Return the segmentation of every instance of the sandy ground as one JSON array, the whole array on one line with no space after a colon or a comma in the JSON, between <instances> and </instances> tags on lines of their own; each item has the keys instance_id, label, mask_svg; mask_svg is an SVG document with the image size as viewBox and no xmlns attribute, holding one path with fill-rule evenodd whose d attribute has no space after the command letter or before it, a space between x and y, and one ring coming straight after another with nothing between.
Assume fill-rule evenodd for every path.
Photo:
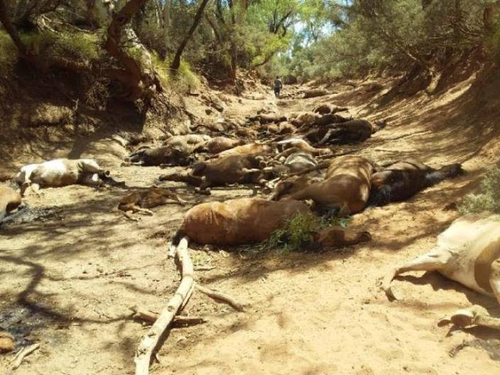
<instances>
[{"instance_id":1,"label":"sandy ground","mask_svg":"<svg viewBox=\"0 0 500 375\"><path fill-rule=\"evenodd\" d=\"M465 331L436 326L439 320L457 309L479 304L499 315L496 303L436 274L408 274L393 283L402 300L389 303L376 284L394 265L431 249L436 238L459 214L444 208L477 187L479 178L485 167L498 160L497 111L492 98L480 103L491 111L480 115L473 111L477 94L474 77L431 99L424 95L386 105L379 99L385 90L368 81L356 86L335 86L337 94L315 99L286 99L277 101L266 95L234 102L225 115L244 117L263 107L276 105L284 112L312 109L317 103L328 102L349 106L353 115L391 120L388 127L360 146L360 153L381 162L412 156L436 166L461 161L469 174L427 190L407 202L369 210L354 217L351 226L371 231L374 241L354 247L319 253L283 254L274 252L259 254L253 246L230 252L217 249L192 249L194 266L214 269L195 273L199 283L230 294L248 306L245 313L239 313L196 293L184 313L208 319L204 325L172 330L160 349L152 374L388 374L435 374L444 375L499 374L500 344L498 332L476 327ZM166 241L178 226L186 209L207 198L172 183L189 203L186 208L173 204L154 209L156 215L132 223L114 209L125 189L96 190L80 186L43 190L40 197L29 197L27 203L47 215L34 222L6 226L0 232L0 328L14 333L20 346L38 342L42 348L27 358L15 374L134 374L134 350L148 327L130 319L130 306L138 305L159 311L176 289L179 275L166 255ZM97 157L133 187L150 186L163 171L158 168L120 167L125 150L108 135L87 141L82 156ZM251 195L250 189L214 189L211 201ZM51 155L66 156L70 149L60 148ZM0 356L0 367L6 363L9 356Z\"/></svg>"}]
</instances>

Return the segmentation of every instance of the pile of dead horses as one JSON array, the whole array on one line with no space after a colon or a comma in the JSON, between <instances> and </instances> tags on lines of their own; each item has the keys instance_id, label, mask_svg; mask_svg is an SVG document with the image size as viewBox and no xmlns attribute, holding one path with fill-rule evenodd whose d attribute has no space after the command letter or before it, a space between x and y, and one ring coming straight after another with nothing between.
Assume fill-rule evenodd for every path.
<instances>
[{"instance_id":1,"label":"pile of dead horses","mask_svg":"<svg viewBox=\"0 0 500 375\"><path fill-rule=\"evenodd\" d=\"M417 160L399 160L385 165L355 154L356 148L348 152L336 152L341 145L355 145L359 151L363 142L388 124L383 121L374 122L349 117L348 109L331 105L322 105L310 112L297 113L287 117L279 113L261 112L243 122L220 121L208 124L198 124L192 134L167 137L158 144L151 145L150 141L138 138L130 140L131 153L124 163L128 165L166 167L154 187L125 193L117 208L126 219L136 221L143 215L154 215L153 208L169 203L188 204L175 191L161 186L165 181L184 182L188 194L209 195L213 189L242 185L251 186L256 192L256 197L198 204L187 212L182 223L171 240L168 254L175 260L182 277L176 293L159 315L135 312L154 323L139 344L135 358L137 374L147 374L152 355L162 335L196 290L228 303L240 312L245 308L229 296L211 291L196 284L188 247L190 241L200 245L229 246L264 242L294 215L306 213L319 216L345 217L357 214L366 209L406 200L423 190L446 179L457 177L464 173L459 163L433 168ZM384 279L381 285L389 297L395 298L390 283L398 274L413 270L435 270L481 293L493 295L500 301L500 252L487 250L491 241L498 240L500 224L489 215L462 217L439 237L437 246L433 251L396 269ZM34 194L46 187L62 187L73 183L99 187L107 184L119 190L127 190L126 181L115 180L111 171L103 170L95 159L57 159L42 163L25 165L13 178L14 187L0 185L0 219L6 220L23 212L23 195ZM332 225L314 234L311 248L327 250L372 240L369 232ZM464 310L453 315L449 321L461 326L478 325L500 328L498 321L476 310ZM464 240L456 241L459 232Z\"/></svg>"}]
</instances>

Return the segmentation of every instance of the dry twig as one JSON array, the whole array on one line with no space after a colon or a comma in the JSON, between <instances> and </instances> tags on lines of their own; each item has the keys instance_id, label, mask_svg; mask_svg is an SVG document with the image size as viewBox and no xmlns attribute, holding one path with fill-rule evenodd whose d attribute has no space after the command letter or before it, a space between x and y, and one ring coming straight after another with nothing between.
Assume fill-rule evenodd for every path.
<instances>
[{"instance_id":1,"label":"dry twig","mask_svg":"<svg viewBox=\"0 0 500 375\"><path fill-rule=\"evenodd\" d=\"M236 310L241 312L245 310L244 309L243 305L234 300L235 299L231 297L226 294L215 291L199 285L200 284L196 284L195 288L199 290L199 291L217 301L218 301L226 303L232 307Z\"/></svg>"},{"instance_id":2,"label":"dry twig","mask_svg":"<svg viewBox=\"0 0 500 375\"><path fill-rule=\"evenodd\" d=\"M182 316L176 316L174 320L171 324L171 328L177 328L206 323L208 321L205 319L200 317ZM134 313L133 318L146 321L146 322L153 323L159 318L160 314L147 309L136 306L130 308Z\"/></svg>"},{"instance_id":3,"label":"dry twig","mask_svg":"<svg viewBox=\"0 0 500 375\"><path fill-rule=\"evenodd\" d=\"M32 353L40 347L40 344L37 343L30 346L24 348L16 354L12 360L10 368L13 370L17 369L22 363L25 357Z\"/></svg>"}]
</instances>

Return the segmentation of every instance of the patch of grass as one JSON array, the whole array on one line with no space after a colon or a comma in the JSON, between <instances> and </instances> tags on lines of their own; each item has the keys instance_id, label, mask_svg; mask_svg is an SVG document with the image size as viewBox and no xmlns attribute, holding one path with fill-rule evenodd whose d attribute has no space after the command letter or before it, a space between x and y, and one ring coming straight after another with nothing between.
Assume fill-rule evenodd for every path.
<instances>
[{"instance_id":1,"label":"patch of grass","mask_svg":"<svg viewBox=\"0 0 500 375\"><path fill-rule=\"evenodd\" d=\"M91 34L82 32L74 33L55 33L51 31L42 31L44 32L26 33L20 35L23 42L27 47L38 55L42 56L58 56L71 59L84 60L95 60L99 58L99 54L101 49L99 45L99 36L95 34Z\"/></svg>"},{"instance_id":2,"label":"patch of grass","mask_svg":"<svg viewBox=\"0 0 500 375\"><path fill-rule=\"evenodd\" d=\"M478 213L486 211L489 211L493 213L500 213L500 166L496 166L487 171L487 172L481 183L480 194L468 194L458 207L459 213L463 215L470 213Z\"/></svg>"},{"instance_id":3,"label":"patch of grass","mask_svg":"<svg viewBox=\"0 0 500 375\"><path fill-rule=\"evenodd\" d=\"M43 32L23 33L19 36L27 48L43 58L44 57L58 56L70 59L89 61L96 60L100 58L99 54L101 50L99 43L99 35L81 32L75 33L65 33L57 34L48 30ZM13 68L17 62L18 56L17 50L9 35L0 29L0 74L7 75L12 72Z\"/></svg>"},{"instance_id":4,"label":"patch of grass","mask_svg":"<svg viewBox=\"0 0 500 375\"><path fill-rule=\"evenodd\" d=\"M192 70L187 62L182 61L178 71L175 72L170 69L171 59L163 60L156 54L152 52L152 63L155 70L158 74L161 82L163 86L168 87L179 93L186 93L199 88L201 84L200 80Z\"/></svg>"},{"instance_id":5,"label":"patch of grass","mask_svg":"<svg viewBox=\"0 0 500 375\"><path fill-rule=\"evenodd\" d=\"M299 213L287 220L282 228L275 230L271 235L269 239L261 244L260 249L264 251L276 248L281 248L284 253L294 252L302 250L305 245L312 242L314 235L322 229L332 226L341 226L346 228L351 218L341 218L335 217L331 218L319 217L311 213Z\"/></svg>"},{"instance_id":6,"label":"patch of grass","mask_svg":"<svg viewBox=\"0 0 500 375\"><path fill-rule=\"evenodd\" d=\"M199 88L201 84L200 80L192 70L189 64L185 61L181 61L180 67L176 72L170 71L170 87L176 91L182 93L186 93ZM170 61L168 61L168 65L170 68Z\"/></svg>"},{"instance_id":7,"label":"patch of grass","mask_svg":"<svg viewBox=\"0 0 500 375\"><path fill-rule=\"evenodd\" d=\"M166 88L169 84L169 69L167 63L159 57L156 53L152 52L151 54L153 66L159 77L161 84Z\"/></svg>"},{"instance_id":8,"label":"patch of grass","mask_svg":"<svg viewBox=\"0 0 500 375\"><path fill-rule=\"evenodd\" d=\"M99 45L99 38L96 34L78 33L66 34L61 37L58 38L56 43L58 51L62 54L68 54L73 55L77 58L89 60L96 60L100 58L100 53L101 49Z\"/></svg>"}]
</instances>

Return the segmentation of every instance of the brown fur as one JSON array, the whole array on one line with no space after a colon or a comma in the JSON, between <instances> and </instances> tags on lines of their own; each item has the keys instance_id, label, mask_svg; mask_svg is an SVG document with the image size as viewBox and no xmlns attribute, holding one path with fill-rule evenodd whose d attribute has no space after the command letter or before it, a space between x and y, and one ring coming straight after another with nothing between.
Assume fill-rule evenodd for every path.
<instances>
[{"instance_id":1,"label":"brown fur","mask_svg":"<svg viewBox=\"0 0 500 375\"><path fill-rule=\"evenodd\" d=\"M265 165L262 155L249 154L243 155L236 154L219 158L206 162L199 162L194 165L191 173L192 175L203 179L202 188L213 186L223 186L227 184L240 183L258 183L263 177L264 172L259 172Z\"/></svg>"},{"instance_id":2,"label":"brown fur","mask_svg":"<svg viewBox=\"0 0 500 375\"><path fill-rule=\"evenodd\" d=\"M175 146L182 147L186 145L195 146L199 146L204 144L210 141L211 137L206 135L200 134L190 134L184 135L173 136L167 139L164 143L165 146L169 146L173 147Z\"/></svg>"},{"instance_id":3,"label":"brown fur","mask_svg":"<svg viewBox=\"0 0 500 375\"><path fill-rule=\"evenodd\" d=\"M317 182L296 193L291 195L291 199L301 200L312 199L320 206L341 208L342 214L354 214L363 210L369 197L371 176L373 172L373 166L371 162L364 158L357 156L345 156L337 158L333 161L327 171L326 177L325 181Z\"/></svg>"},{"instance_id":4,"label":"brown fur","mask_svg":"<svg viewBox=\"0 0 500 375\"><path fill-rule=\"evenodd\" d=\"M343 144L358 143L363 141L370 137L375 132L380 128L376 125L366 120L352 120L336 115L329 114L324 116L321 120L318 121L318 125L323 125L313 129L303 136L312 143L321 145L324 144ZM326 118L329 116L337 117L332 120Z\"/></svg>"},{"instance_id":5,"label":"brown fur","mask_svg":"<svg viewBox=\"0 0 500 375\"><path fill-rule=\"evenodd\" d=\"M384 169L374 174L371 179L372 186L370 195L370 205L383 205L392 202L396 202L403 201L410 198L417 193L448 178L454 178L464 173L460 164L454 164L442 167L441 169L436 170L416 160L409 159L388 166Z\"/></svg>"},{"instance_id":6,"label":"brown fur","mask_svg":"<svg viewBox=\"0 0 500 375\"><path fill-rule=\"evenodd\" d=\"M349 121L349 118L344 117L333 113L323 114L311 112L298 113L295 118L292 119L292 124L298 127L307 128L314 126L320 126L320 127L335 123L341 123Z\"/></svg>"},{"instance_id":7,"label":"brown fur","mask_svg":"<svg viewBox=\"0 0 500 375\"><path fill-rule=\"evenodd\" d=\"M348 110L348 108L344 107L338 107L332 104L322 104L317 107L314 110L315 113L323 114L334 114L339 112L343 112Z\"/></svg>"},{"instance_id":8,"label":"brown fur","mask_svg":"<svg viewBox=\"0 0 500 375\"><path fill-rule=\"evenodd\" d=\"M0 221L12 211L21 205L22 201L20 193L9 187L4 185L0 185Z\"/></svg>"},{"instance_id":9,"label":"brown fur","mask_svg":"<svg viewBox=\"0 0 500 375\"><path fill-rule=\"evenodd\" d=\"M190 134L188 135L173 136L167 139L161 147L145 148L139 149L129 155L129 159L131 163L147 166L174 165L188 165L194 160L193 153L201 150L206 144L210 140L210 136L199 134Z\"/></svg>"},{"instance_id":10,"label":"brown fur","mask_svg":"<svg viewBox=\"0 0 500 375\"><path fill-rule=\"evenodd\" d=\"M261 114L257 116L250 118L251 121L259 121L261 125L262 124L277 123L282 122L287 120L287 117L279 114L277 113L269 113L267 114Z\"/></svg>"},{"instance_id":11,"label":"brown fur","mask_svg":"<svg viewBox=\"0 0 500 375\"><path fill-rule=\"evenodd\" d=\"M283 122L279 124L278 134L291 134L295 132L296 131L296 127L290 123L286 122Z\"/></svg>"},{"instance_id":12,"label":"brown fur","mask_svg":"<svg viewBox=\"0 0 500 375\"><path fill-rule=\"evenodd\" d=\"M279 132L279 126L277 124L271 123L272 124L265 125L265 130L269 133L273 133L275 134Z\"/></svg>"},{"instance_id":13,"label":"brown fur","mask_svg":"<svg viewBox=\"0 0 500 375\"><path fill-rule=\"evenodd\" d=\"M268 198L271 200L279 200L285 197L290 196L298 192L315 183L319 182L324 179L316 174L311 173L305 175L295 176L287 178L279 182L274 189L273 194Z\"/></svg>"},{"instance_id":14,"label":"brown fur","mask_svg":"<svg viewBox=\"0 0 500 375\"><path fill-rule=\"evenodd\" d=\"M213 154L217 154L221 152L225 151L244 144L243 140L229 138L225 137L216 137L211 139L211 140L207 142L206 147L209 153Z\"/></svg>"},{"instance_id":15,"label":"brown fur","mask_svg":"<svg viewBox=\"0 0 500 375\"><path fill-rule=\"evenodd\" d=\"M335 125L332 135L328 141L330 142L342 144L349 143L361 142L371 137L372 134L376 132L379 128L373 123L369 121L365 120L358 119L344 122Z\"/></svg>"},{"instance_id":16,"label":"brown fur","mask_svg":"<svg viewBox=\"0 0 500 375\"><path fill-rule=\"evenodd\" d=\"M256 139L258 136L258 132L254 129L249 128L245 127L241 127L236 130L236 136L241 137L247 139Z\"/></svg>"},{"instance_id":17,"label":"brown fur","mask_svg":"<svg viewBox=\"0 0 500 375\"><path fill-rule=\"evenodd\" d=\"M148 148L135 151L129 157L131 163L147 166L174 165L188 165L193 159L193 153L200 148L203 144L190 145L186 143L187 144L175 145L171 146L171 145L153 148Z\"/></svg>"},{"instance_id":18,"label":"brown fur","mask_svg":"<svg viewBox=\"0 0 500 375\"><path fill-rule=\"evenodd\" d=\"M169 173L163 174L159 176L159 181L167 181L184 182L190 185L199 187L203 183L202 177L196 176L192 176L191 171L185 170L181 171L173 171Z\"/></svg>"},{"instance_id":19,"label":"brown fur","mask_svg":"<svg viewBox=\"0 0 500 375\"><path fill-rule=\"evenodd\" d=\"M324 229L318 232L314 237L314 242L320 244L324 248L335 248L348 245L352 245L357 244L362 242L366 242L371 240L371 235L367 232L363 232L347 229L337 226L333 226Z\"/></svg>"},{"instance_id":20,"label":"brown fur","mask_svg":"<svg viewBox=\"0 0 500 375\"><path fill-rule=\"evenodd\" d=\"M146 190L132 193L123 197L117 208L125 212L130 211L134 212L141 211L137 208L143 208L147 209L167 204L171 199L182 205L186 203L176 194L168 189L153 187Z\"/></svg>"},{"instance_id":21,"label":"brown fur","mask_svg":"<svg viewBox=\"0 0 500 375\"><path fill-rule=\"evenodd\" d=\"M223 203L218 202L204 203L196 206L187 212L182 227L182 232L194 241L200 244L231 245L260 242L268 239L273 231L281 227L286 219L298 213L308 212L309 208L305 203L291 200L277 202L273 202L258 198L243 198L231 200Z\"/></svg>"},{"instance_id":22,"label":"brown fur","mask_svg":"<svg viewBox=\"0 0 500 375\"><path fill-rule=\"evenodd\" d=\"M271 153L273 150L272 146L254 143L251 143L246 145L238 146L220 153L217 155L221 158L229 156L238 155L249 155L262 154Z\"/></svg>"},{"instance_id":23,"label":"brown fur","mask_svg":"<svg viewBox=\"0 0 500 375\"><path fill-rule=\"evenodd\" d=\"M0 182L3 182L8 181L14 178L15 176L15 174L11 172L0 172Z\"/></svg>"},{"instance_id":24,"label":"brown fur","mask_svg":"<svg viewBox=\"0 0 500 375\"><path fill-rule=\"evenodd\" d=\"M328 148L316 148L312 146L306 141L302 139L291 139L292 142L287 143L283 142L280 146L282 146L284 150L289 150L287 149L293 148L297 151L303 151L311 154L316 156L323 155L331 153L331 150ZM289 152L286 156L290 155ZM278 155L282 157L282 154Z\"/></svg>"},{"instance_id":25,"label":"brown fur","mask_svg":"<svg viewBox=\"0 0 500 375\"><path fill-rule=\"evenodd\" d=\"M303 99L312 98L328 95L329 92L325 89L321 89L317 88L319 89L311 89L304 92Z\"/></svg>"},{"instance_id":26,"label":"brown fur","mask_svg":"<svg viewBox=\"0 0 500 375\"><path fill-rule=\"evenodd\" d=\"M407 171L415 174L416 175L424 175L425 171L426 172L432 169L431 168L417 160L413 159L409 159L407 160L398 162L387 166L383 169L374 173L371 180L372 188L379 188L383 185L387 183L391 175L391 171Z\"/></svg>"}]
</instances>

